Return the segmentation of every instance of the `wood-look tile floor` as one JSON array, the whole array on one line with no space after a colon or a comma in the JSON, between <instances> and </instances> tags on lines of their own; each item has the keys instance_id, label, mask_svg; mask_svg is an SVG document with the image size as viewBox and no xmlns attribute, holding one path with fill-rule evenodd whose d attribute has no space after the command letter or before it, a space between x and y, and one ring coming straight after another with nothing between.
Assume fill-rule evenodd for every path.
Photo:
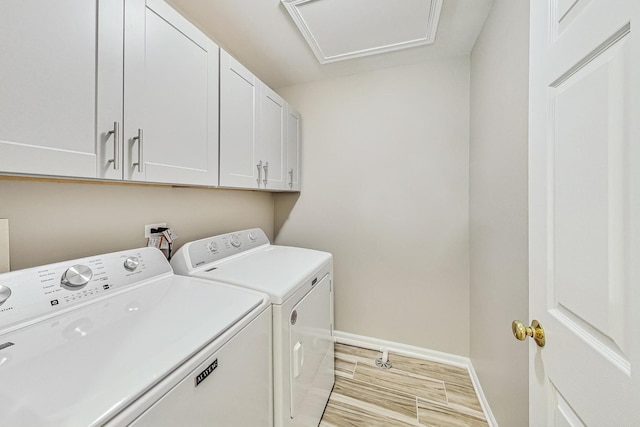
<instances>
[{"instance_id":1,"label":"wood-look tile floor","mask_svg":"<svg viewBox=\"0 0 640 427\"><path fill-rule=\"evenodd\" d=\"M319 427L368 427L417 426L440 427L488 427L486 420L468 373L465 369L390 353L389 360L392 364L392 369L384 370L375 366L375 359L380 356L380 352L336 343L335 350L335 363L336 379L335 384Z\"/></svg>"}]
</instances>

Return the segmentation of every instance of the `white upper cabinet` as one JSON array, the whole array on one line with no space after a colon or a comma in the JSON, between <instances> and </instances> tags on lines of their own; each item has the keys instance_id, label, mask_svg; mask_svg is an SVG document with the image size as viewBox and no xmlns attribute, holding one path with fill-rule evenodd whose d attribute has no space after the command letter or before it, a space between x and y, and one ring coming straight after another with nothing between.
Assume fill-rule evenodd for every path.
<instances>
[{"instance_id":1,"label":"white upper cabinet","mask_svg":"<svg viewBox=\"0 0 640 427\"><path fill-rule=\"evenodd\" d=\"M112 160L110 164L119 161L118 155L119 131L122 121L122 84L123 2L87 0L43 1L30 0L26 1L3 1L0 8L0 171L4 172L93 178L97 176L96 165Z\"/></svg>"},{"instance_id":2,"label":"white upper cabinet","mask_svg":"<svg viewBox=\"0 0 640 427\"><path fill-rule=\"evenodd\" d=\"M258 162L257 142L259 125L259 80L248 70L221 48L220 53L220 185L227 187L250 188L261 188L261 183L264 165Z\"/></svg>"},{"instance_id":3,"label":"white upper cabinet","mask_svg":"<svg viewBox=\"0 0 640 427\"><path fill-rule=\"evenodd\" d=\"M261 187L265 189L280 190L285 190L285 159L284 159L286 139L286 114L287 104L283 99L267 86L260 82L260 127L258 151L258 158L263 164L263 170Z\"/></svg>"},{"instance_id":4,"label":"white upper cabinet","mask_svg":"<svg viewBox=\"0 0 640 427\"><path fill-rule=\"evenodd\" d=\"M125 55L123 165L124 178L128 180L214 186L218 183L218 46L162 0L126 0L125 5Z\"/></svg>"},{"instance_id":5,"label":"white upper cabinet","mask_svg":"<svg viewBox=\"0 0 640 427\"><path fill-rule=\"evenodd\" d=\"M279 191L296 190L298 176L294 176L294 185L289 185L290 175L287 168L287 135L289 106L282 98L226 52L220 49L220 185L227 187L272 190ZM299 167L298 154L292 152L292 167L297 175ZM296 148L291 150L298 150L299 129L294 137ZM293 113L297 120L293 127L299 127L299 115Z\"/></svg>"},{"instance_id":6,"label":"white upper cabinet","mask_svg":"<svg viewBox=\"0 0 640 427\"><path fill-rule=\"evenodd\" d=\"M27 0L0 2L0 173L56 176L285 191L299 191L299 114L290 111L286 102L163 0L63 0L59 1Z\"/></svg>"},{"instance_id":7,"label":"white upper cabinet","mask_svg":"<svg viewBox=\"0 0 640 427\"><path fill-rule=\"evenodd\" d=\"M218 46L162 0L104 0L100 1L74 0L56 1L30 0L1 2L0 14L0 172L215 186L218 178Z\"/></svg>"},{"instance_id":8,"label":"white upper cabinet","mask_svg":"<svg viewBox=\"0 0 640 427\"><path fill-rule=\"evenodd\" d=\"M288 106L287 110L286 127L286 146L285 150L286 156L285 168L286 174L286 179L285 190L294 191L300 191L301 187L300 166L301 162L300 155L301 121L300 114Z\"/></svg>"}]
</instances>

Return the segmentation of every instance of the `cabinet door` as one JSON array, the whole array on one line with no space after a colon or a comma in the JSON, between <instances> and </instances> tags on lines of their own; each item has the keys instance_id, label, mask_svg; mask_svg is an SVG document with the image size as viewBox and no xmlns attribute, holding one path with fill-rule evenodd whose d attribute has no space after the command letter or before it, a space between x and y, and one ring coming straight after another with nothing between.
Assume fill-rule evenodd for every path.
<instances>
[{"instance_id":1,"label":"cabinet door","mask_svg":"<svg viewBox=\"0 0 640 427\"><path fill-rule=\"evenodd\" d=\"M217 186L218 168L218 46L162 0L126 0L125 5L125 88L124 179L142 181Z\"/></svg>"},{"instance_id":2,"label":"cabinet door","mask_svg":"<svg viewBox=\"0 0 640 427\"><path fill-rule=\"evenodd\" d=\"M286 118L286 103L278 94L261 82L260 83L260 120L259 151L259 158L263 163L263 176L262 187L266 189L280 190L284 190L286 185L285 168Z\"/></svg>"},{"instance_id":3,"label":"cabinet door","mask_svg":"<svg viewBox=\"0 0 640 427\"><path fill-rule=\"evenodd\" d=\"M119 128L122 115L122 66L123 2L111 0L63 0L59 1L25 0L21 1L3 1L0 5L0 166L1 172L96 178L98 168L105 177L118 176L121 172L114 167L120 167L118 153L119 132L109 133L114 127Z\"/></svg>"},{"instance_id":4,"label":"cabinet door","mask_svg":"<svg viewBox=\"0 0 640 427\"><path fill-rule=\"evenodd\" d=\"M220 185L228 187L249 188L261 188L263 173L263 164L257 157L258 132L260 119L258 108L258 79L248 70L222 49L220 55Z\"/></svg>"},{"instance_id":5,"label":"cabinet door","mask_svg":"<svg viewBox=\"0 0 640 427\"><path fill-rule=\"evenodd\" d=\"M301 161L300 156L301 118L300 114L287 105L287 112L286 157L286 184L285 189L292 191L300 191L301 187L301 168L300 170Z\"/></svg>"}]
</instances>

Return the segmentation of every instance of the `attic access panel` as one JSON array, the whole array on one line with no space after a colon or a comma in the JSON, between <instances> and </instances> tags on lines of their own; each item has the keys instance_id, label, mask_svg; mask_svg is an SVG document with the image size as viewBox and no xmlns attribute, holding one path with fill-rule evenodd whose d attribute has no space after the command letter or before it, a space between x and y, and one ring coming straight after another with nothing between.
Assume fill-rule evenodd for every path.
<instances>
[{"instance_id":1,"label":"attic access panel","mask_svg":"<svg viewBox=\"0 0 640 427\"><path fill-rule=\"evenodd\" d=\"M434 43L442 4L442 0L281 0L321 64Z\"/></svg>"}]
</instances>

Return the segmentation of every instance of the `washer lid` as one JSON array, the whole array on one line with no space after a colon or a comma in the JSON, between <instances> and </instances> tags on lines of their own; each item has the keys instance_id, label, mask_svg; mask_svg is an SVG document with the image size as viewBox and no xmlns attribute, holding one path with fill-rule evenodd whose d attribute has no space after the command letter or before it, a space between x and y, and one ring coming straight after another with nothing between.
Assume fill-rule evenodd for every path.
<instances>
[{"instance_id":1,"label":"washer lid","mask_svg":"<svg viewBox=\"0 0 640 427\"><path fill-rule=\"evenodd\" d=\"M119 412L197 352L230 328L244 325L257 315L268 302L267 296L234 287L181 276L173 276L158 280L69 312L0 336L0 425L23 426L45 425L50 426L99 426ZM220 338L220 345L229 337Z\"/></svg>"},{"instance_id":2,"label":"washer lid","mask_svg":"<svg viewBox=\"0 0 640 427\"><path fill-rule=\"evenodd\" d=\"M309 249L293 247L271 245L251 251L246 255L206 267L193 273L194 276L234 284L264 292L270 295L272 304L281 304L298 289L304 285L322 267L331 261L332 257L330 253Z\"/></svg>"}]
</instances>

